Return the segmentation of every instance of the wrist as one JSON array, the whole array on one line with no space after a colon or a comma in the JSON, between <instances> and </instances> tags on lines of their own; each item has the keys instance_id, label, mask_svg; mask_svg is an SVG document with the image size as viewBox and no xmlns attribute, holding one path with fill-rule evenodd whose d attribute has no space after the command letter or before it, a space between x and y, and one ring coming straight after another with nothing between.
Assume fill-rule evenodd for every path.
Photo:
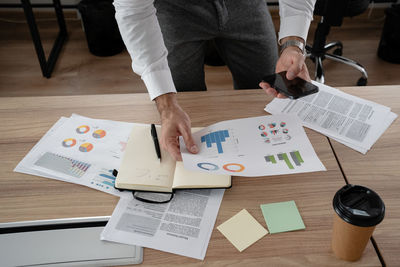
<instances>
[{"instance_id":1,"label":"wrist","mask_svg":"<svg viewBox=\"0 0 400 267\"><path fill-rule=\"evenodd\" d=\"M155 99L156 105L158 110L161 115L167 111L173 109L174 109L179 106L176 98L176 94L174 93L168 93L159 96L156 98Z\"/></svg>"},{"instance_id":2,"label":"wrist","mask_svg":"<svg viewBox=\"0 0 400 267\"><path fill-rule=\"evenodd\" d=\"M304 55L305 53L305 42L302 38L295 36L287 36L289 37L282 38L278 43L280 46L280 54L282 54L284 50L285 50L290 48L291 50L294 49L298 51L302 54Z\"/></svg>"}]
</instances>

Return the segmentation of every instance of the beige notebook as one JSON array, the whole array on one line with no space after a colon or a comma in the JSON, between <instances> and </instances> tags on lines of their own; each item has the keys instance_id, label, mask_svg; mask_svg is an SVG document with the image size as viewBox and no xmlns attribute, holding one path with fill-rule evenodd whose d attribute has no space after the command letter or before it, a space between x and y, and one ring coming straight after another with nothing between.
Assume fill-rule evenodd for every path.
<instances>
[{"instance_id":1,"label":"beige notebook","mask_svg":"<svg viewBox=\"0 0 400 267\"><path fill-rule=\"evenodd\" d=\"M151 129L150 125L134 125L128 141L120 168L115 183L115 187L119 189L126 189L142 191L171 192L175 189L217 188L227 188L231 187L231 176L227 175L218 175L191 171L184 169L183 162L177 162L170 156L168 152L161 150L161 161L158 159L151 134ZM157 131L159 138L161 135L161 128L157 126Z\"/></svg>"}]
</instances>

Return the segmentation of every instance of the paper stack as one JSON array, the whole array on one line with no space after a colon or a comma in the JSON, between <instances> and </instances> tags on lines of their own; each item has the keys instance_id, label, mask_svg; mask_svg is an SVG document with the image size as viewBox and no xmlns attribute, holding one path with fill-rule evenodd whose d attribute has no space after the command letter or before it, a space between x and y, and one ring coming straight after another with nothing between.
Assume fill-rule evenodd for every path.
<instances>
[{"instance_id":1,"label":"paper stack","mask_svg":"<svg viewBox=\"0 0 400 267\"><path fill-rule=\"evenodd\" d=\"M319 87L319 92L315 94L297 100L283 99L276 98L264 108L266 111L272 114L289 113L296 114L300 119L304 126L319 132L361 153L365 154L398 116L392 112L390 108L364 99L347 94L339 90L314 81L312 82Z\"/></svg>"},{"instance_id":2,"label":"paper stack","mask_svg":"<svg viewBox=\"0 0 400 267\"><path fill-rule=\"evenodd\" d=\"M170 203L160 204L154 204L140 201L134 198L131 191L118 191L114 186L116 178L113 173L113 169L119 169L128 140L133 127L143 126L143 124L93 119L74 114L70 117L61 117L31 150L17 166L14 171L82 185L110 194L121 197L117 206L102 234L101 239L133 245L143 246L199 259L204 259L218 212L224 193L224 189L188 190L179 190Z\"/></svg>"},{"instance_id":3,"label":"paper stack","mask_svg":"<svg viewBox=\"0 0 400 267\"><path fill-rule=\"evenodd\" d=\"M17 166L14 171L87 186L119 197L129 195L129 192L122 192L114 188L115 178L112 173L114 169L118 169L133 124L131 123L93 119L74 114L70 117L61 117L31 150Z\"/></svg>"}]
</instances>

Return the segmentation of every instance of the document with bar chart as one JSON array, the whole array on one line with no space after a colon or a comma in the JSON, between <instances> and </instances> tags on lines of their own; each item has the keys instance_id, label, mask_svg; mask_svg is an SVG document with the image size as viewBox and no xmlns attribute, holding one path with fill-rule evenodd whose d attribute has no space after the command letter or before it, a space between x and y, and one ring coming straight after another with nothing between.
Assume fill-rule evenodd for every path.
<instances>
[{"instance_id":1,"label":"document with bar chart","mask_svg":"<svg viewBox=\"0 0 400 267\"><path fill-rule=\"evenodd\" d=\"M119 196L125 196L128 192L120 192L114 188L115 178L112 173L114 169L118 169L122 159L121 158L133 125L132 123L92 119L74 114L70 118L62 117L42 138L18 165L14 171L70 182L83 185L108 193Z\"/></svg>"},{"instance_id":2,"label":"document with bar chart","mask_svg":"<svg viewBox=\"0 0 400 267\"><path fill-rule=\"evenodd\" d=\"M286 174L319 171L326 170L324 166L316 154L302 126L300 121L296 116L288 114L283 114L279 115L265 116L219 122L192 134L200 150L198 154L192 154L188 152L182 138L180 141L183 162L186 169L217 174L225 174L243 176L260 176Z\"/></svg>"}]
</instances>

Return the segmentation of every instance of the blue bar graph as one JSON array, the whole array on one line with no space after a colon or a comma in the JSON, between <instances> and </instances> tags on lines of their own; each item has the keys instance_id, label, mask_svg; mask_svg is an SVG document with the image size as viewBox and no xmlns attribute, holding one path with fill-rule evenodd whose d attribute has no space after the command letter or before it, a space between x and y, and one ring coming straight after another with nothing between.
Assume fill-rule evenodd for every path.
<instances>
[{"instance_id":1,"label":"blue bar graph","mask_svg":"<svg viewBox=\"0 0 400 267\"><path fill-rule=\"evenodd\" d=\"M92 181L92 184L96 184L97 186L104 187L107 189L110 187L114 187L116 177L112 175L113 170L105 170L103 169L102 173L99 173L97 177ZM107 186L104 186L105 185Z\"/></svg>"},{"instance_id":2,"label":"blue bar graph","mask_svg":"<svg viewBox=\"0 0 400 267\"><path fill-rule=\"evenodd\" d=\"M229 137L229 133L228 130L222 130L214 132L213 132L206 134L208 135L201 136L201 141L202 143L206 143L207 148L211 148L212 146L212 144L216 144L218 153L221 154L223 153L222 142L225 142L228 137Z\"/></svg>"}]
</instances>

